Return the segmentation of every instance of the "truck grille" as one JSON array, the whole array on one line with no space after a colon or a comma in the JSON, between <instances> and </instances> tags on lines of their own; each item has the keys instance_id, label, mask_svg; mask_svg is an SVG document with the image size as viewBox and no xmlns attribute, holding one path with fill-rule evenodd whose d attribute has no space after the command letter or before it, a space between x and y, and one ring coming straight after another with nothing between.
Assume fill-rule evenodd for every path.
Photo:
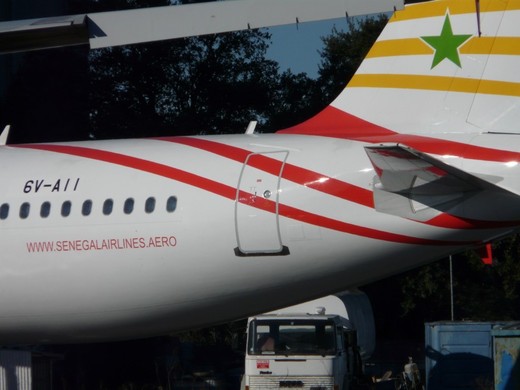
<instances>
[{"instance_id":1,"label":"truck grille","mask_svg":"<svg viewBox=\"0 0 520 390\"><path fill-rule=\"evenodd\" d=\"M334 386L333 378L328 376L305 376L290 378L292 377L280 376L250 376L249 387L251 390L270 389L284 389L291 390L289 389L304 390L332 390Z\"/></svg>"}]
</instances>

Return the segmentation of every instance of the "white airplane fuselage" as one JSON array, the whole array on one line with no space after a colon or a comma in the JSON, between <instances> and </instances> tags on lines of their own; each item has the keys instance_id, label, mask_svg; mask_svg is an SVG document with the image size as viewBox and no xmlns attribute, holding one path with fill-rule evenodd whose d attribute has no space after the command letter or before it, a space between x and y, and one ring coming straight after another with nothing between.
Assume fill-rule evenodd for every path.
<instances>
[{"instance_id":1,"label":"white airplane fuselage","mask_svg":"<svg viewBox=\"0 0 520 390\"><path fill-rule=\"evenodd\" d=\"M276 134L199 137L6 146L0 148L0 178L3 188L0 203L0 246L2 250L0 280L0 339L2 343L98 341L155 335L221 322L296 303L399 272L514 231L514 224L489 224L463 229L411 220L375 211L372 190L375 173L364 149L364 142L328 137ZM510 179L501 184L520 190L517 168L501 163L474 161L475 165ZM511 210L511 219L518 218L519 211Z\"/></svg>"},{"instance_id":2,"label":"white airplane fuselage","mask_svg":"<svg viewBox=\"0 0 520 390\"><path fill-rule=\"evenodd\" d=\"M520 22L520 2L511 0L439 0L408 5L393 16L343 92L318 115L298 125L271 135L241 135L0 146L0 343L81 342L144 337L223 322L302 302L398 273L467 248L478 247L519 230L520 224Z\"/></svg>"}]
</instances>

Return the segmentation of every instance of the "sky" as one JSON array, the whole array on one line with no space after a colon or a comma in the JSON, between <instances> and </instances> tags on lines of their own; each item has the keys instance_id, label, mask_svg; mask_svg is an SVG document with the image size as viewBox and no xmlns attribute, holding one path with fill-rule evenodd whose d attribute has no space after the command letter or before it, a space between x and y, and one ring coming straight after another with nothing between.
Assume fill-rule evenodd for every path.
<instances>
[{"instance_id":1,"label":"sky","mask_svg":"<svg viewBox=\"0 0 520 390\"><path fill-rule=\"evenodd\" d=\"M269 28L272 43L267 53L268 58L275 60L280 64L281 72L289 68L294 73L306 72L310 78L316 78L318 75L318 67L321 60L319 52L323 46L321 38L330 34L334 26L341 31L345 31L347 27L347 21L345 17L323 21L300 23L297 28L296 24L292 25L273 27Z\"/></svg>"}]
</instances>

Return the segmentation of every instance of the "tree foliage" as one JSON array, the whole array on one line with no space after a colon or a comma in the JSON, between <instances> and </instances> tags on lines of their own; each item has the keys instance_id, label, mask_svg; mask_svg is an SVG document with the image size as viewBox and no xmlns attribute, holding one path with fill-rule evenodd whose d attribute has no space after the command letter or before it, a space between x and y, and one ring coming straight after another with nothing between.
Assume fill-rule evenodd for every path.
<instances>
[{"instance_id":1,"label":"tree foliage","mask_svg":"<svg viewBox=\"0 0 520 390\"><path fill-rule=\"evenodd\" d=\"M387 18L384 14L376 17L354 18L348 19L348 27L345 32L334 28L329 35L322 37L324 46L320 53L321 59L317 80L310 79L306 74L293 74L289 71L282 74L277 94L274 104L276 108L272 111L269 123L270 127L274 129L286 127L302 122L316 114L329 104L340 94L354 74L387 22Z\"/></svg>"},{"instance_id":2,"label":"tree foliage","mask_svg":"<svg viewBox=\"0 0 520 390\"><path fill-rule=\"evenodd\" d=\"M265 126L269 131L273 131L292 126L309 118L321 110L324 106L322 107L317 80L311 79L304 73L294 74L289 71L285 71L279 76L277 87L272 90L274 92L269 112L268 120Z\"/></svg>"},{"instance_id":3,"label":"tree foliage","mask_svg":"<svg viewBox=\"0 0 520 390\"><path fill-rule=\"evenodd\" d=\"M348 20L348 29L344 32L338 31L335 27L329 36L323 37L324 48L321 52L322 59L319 70L319 79L321 98L322 96L321 104L328 104L342 91L346 84L352 77L386 24L388 18L384 15L380 15L376 17L357 18Z\"/></svg>"},{"instance_id":4,"label":"tree foliage","mask_svg":"<svg viewBox=\"0 0 520 390\"><path fill-rule=\"evenodd\" d=\"M269 36L267 32L256 30L189 38L145 45L100 50L91 55L90 62L92 85L92 99L97 102L91 116L93 131L98 138L129 136L242 132L250 120L265 121L273 98L278 75L278 67L276 63L265 58ZM143 134L144 129L149 129L149 134Z\"/></svg>"},{"instance_id":5,"label":"tree foliage","mask_svg":"<svg viewBox=\"0 0 520 390\"><path fill-rule=\"evenodd\" d=\"M520 255L520 237L516 235L493 244L494 261L492 265L487 265L482 262L480 256L474 251L468 251L453 257L454 293L454 312L456 320L510 320L517 319L520 314L520 263L518 259ZM424 320L449 319L449 268L446 260L422 268L405 276L402 286L405 297L403 304L403 314L409 314L421 307L428 307Z\"/></svg>"},{"instance_id":6,"label":"tree foliage","mask_svg":"<svg viewBox=\"0 0 520 390\"><path fill-rule=\"evenodd\" d=\"M485 265L476 251L470 250L452 256L454 301L454 320L493 321L517 320L520 316L520 235L515 235L493 244L493 265ZM423 338L424 322L451 320L450 273L449 262L447 258L364 287L373 304L380 337L408 337Z\"/></svg>"}]
</instances>

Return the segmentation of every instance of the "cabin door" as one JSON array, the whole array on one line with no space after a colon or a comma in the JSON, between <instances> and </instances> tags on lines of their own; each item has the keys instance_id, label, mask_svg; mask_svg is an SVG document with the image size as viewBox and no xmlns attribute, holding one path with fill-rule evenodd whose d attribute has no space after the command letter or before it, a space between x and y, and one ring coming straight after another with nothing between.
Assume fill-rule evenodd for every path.
<instances>
[{"instance_id":1,"label":"cabin door","mask_svg":"<svg viewBox=\"0 0 520 390\"><path fill-rule=\"evenodd\" d=\"M235 207L235 219L238 247L234 250L238 256L286 255L289 249L283 246L280 231L279 220L280 185L282 172L288 155L288 151L256 153L248 155L242 169L237 188Z\"/></svg>"}]
</instances>

